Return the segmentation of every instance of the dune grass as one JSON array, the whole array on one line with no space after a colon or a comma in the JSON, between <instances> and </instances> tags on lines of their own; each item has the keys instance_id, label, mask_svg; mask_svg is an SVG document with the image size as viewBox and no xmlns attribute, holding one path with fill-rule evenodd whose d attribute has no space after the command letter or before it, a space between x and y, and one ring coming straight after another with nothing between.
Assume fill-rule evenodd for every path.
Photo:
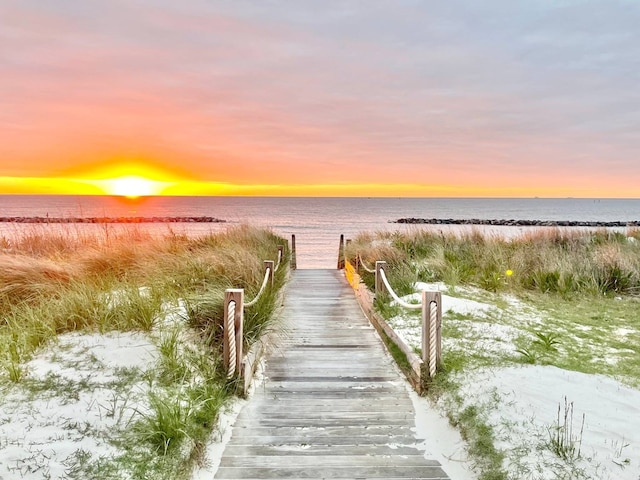
<instances>
[{"instance_id":1,"label":"dune grass","mask_svg":"<svg viewBox=\"0 0 640 480\"><path fill-rule=\"evenodd\" d=\"M524 364L552 365L563 369L609 376L636 388L640 385L640 322L637 313L640 302L640 230L630 230L626 232L547 229L539 230L510 240L483 236L480 232L458 235L416 230L410 234L386 233L360 235L352 241L346 253L353 262L357 256L371 269L377 259L388 261L387 276L400 295L407 294L415 282L443 282L446 286L446 293L494 306L489 310L472 314L445 312L443 323L443 338L449 348L443 347L442 369L429 386L428 395L435 400L446 397L444 404L451 423L457 426L468 441L482 480L514 478L504 468L505 454L494 447L495 434L485 419L487 409L497 407L498 399L491 405L468 405L459 392L459 376L476 369ZM494 332L514 332L515 349L497 352L473 346L478 330L497 325ZM384 300L375 302L381 314L389 319L404 314ZM374 289L374 276L361 268L360 273L368 287Z\"/></svg>"},{"instance_id":2,"label":"dune grass","mask_svg":"<svg viewBox=\"0 0 640 480\"><path fill-rule=\"evenodd\" d=\"M461 235L445 235L429 231L418 231L403 235L391 233L381 234L374 238L370 235L363 235L353 241L348 253L353 259L358 252L364 261L371 265L382 258L394 266L406 269L407 261L411 265L409 271L421 281L442 281L449 285L474 285L492 292L517 291L535 291L569 297L583 294L590 295L640 294L640 230L632 230L627 233L604 230L590 232L555 229L541 229L512 240L482 235L479 231Z\"/></svg>"},{"instance_id":3,"label":"dune grass","mask_svg":"<svg viewBox=\"0 0 640 480\"><path fill-rule=\"evenodd\" d=\"M244 288L246 299L252 299L258 291L264 275L263 260L276 260L278 246L287 242L268 231L245 226L229 229L225 232L196 238L170 233L161 237L152 236L135 225L123 230L94 235L77 235L73 230L49 235L35 232L0 238L0 390L7 392L17 389L31 392L36 396L48 388L55 388L55 380L39 383L29 378L28 361L46 345L54 345L58 335L70 332L144 332L157 346L160 356L157 366L152 372L131 375L130 382L146 382L149 388L148 407L136 415L137 420L122 431L122 438L111 438L111 443L120 445L124 453L113 461L90 461L90 455L81 454L72 462L79 479L83 474L101 478L185 478L216 421L220 408L235 391L235 383L227 381L221 368L223 295L226 288ZM268 289L258 303L245 311L245 337L248 347L272 326L278 290L285 283L288 253L275 278L275 288ZM166 321L177 313L184 318L184 322ZM148 449L134 448L146 444Z\"/></svg>"}]
</instances>

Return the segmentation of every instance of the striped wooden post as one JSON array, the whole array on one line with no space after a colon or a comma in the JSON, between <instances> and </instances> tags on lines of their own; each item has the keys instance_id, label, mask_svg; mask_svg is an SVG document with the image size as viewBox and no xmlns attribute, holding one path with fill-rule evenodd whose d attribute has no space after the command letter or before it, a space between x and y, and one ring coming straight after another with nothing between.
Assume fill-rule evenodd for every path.
<instances>
[{"instance_id":1,"label":"striped wooden post","mask_svg":"<svg viewBox=\"0 0 640 480\"><path fill-rule=\"evenodd\" d=\"M337 269L340 270L344 269L344 235L342 234L341 233L340 238L339 250L338 254Z\"/></svg>"}]
</instances>

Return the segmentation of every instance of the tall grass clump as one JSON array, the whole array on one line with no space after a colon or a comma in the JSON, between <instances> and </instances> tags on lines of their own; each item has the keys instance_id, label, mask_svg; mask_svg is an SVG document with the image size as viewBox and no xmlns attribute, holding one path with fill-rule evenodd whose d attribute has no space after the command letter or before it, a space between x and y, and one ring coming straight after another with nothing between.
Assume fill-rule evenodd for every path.
<instances>
[{"instance_id":1,"label":"tall grass clump","mask_svg":"<svg viewBox=\"0 0 640 480\"><path fill-rule=\"evenodd\" d=\"M92 236L58 229L49 234L33 230L14 238L3 237L0 243L0 384L21 384L28 373L28 361L37 350L60 334L70 332L137 331L147 333L157 345L160 358L156 370L149 374L150 392L147 409L140 410L131 430L132 439L122 441L125 456L132 465L124 469L141 478L183 478L206 440L222 406L235 391L235 383L227 380L221 366L224 291L228 288L244 288L246 300L253 299L260 289L264 276L264 260L277 260L278 245L286 245L286 241L267 230L241 226L221 233L192 238L171 232L163 236L152 236L135 226L115 231L107 229ZM245 310L245 339L247 348L272 326L280 288L285 284L290 252L286 251L274 280L257 303ZM86 473L96 466L81 461L77 466ZM151 457L131 446L148 445ZM114 471L122 473L121 466L112 466Z\"/></svg>"},{"instance_id":2,"label":"tall grass clump","mask_svg":"<svg viewBox=\"0 0 640 480\"><path fill-rule=\"evenodd\" d=\"M367 269L375 269L376 261L382 260L387 262L387 268L384 272L389 276L400 277L399 272L402 272L406 281L407 275L413 275L413 266L407 261L411 258L410 253L396 247L396 242L399 235L386 232L380 232L376 234L364 233L360 234L350 243L345 252L346 256L353 264L357 263L360 267L359 272L365 284L372 290L375 286L375 275L367 271ZM394 280L394 285L400 282Z\"/></svg>"},{"instance_id":3,"label":"tall grass clump","mask_svg":"<svg viewBox=\"0 0 640 480\"><path fill-rule=\"evenodd\" d=\"M131 229L88 236L70 230L66 236L58 230L51 234L50 244L48 234L29 231L23 236L12 239L4 237L0 251L0 335L5 336L14 333L21 338L27 336L38 340L26 342L25 353L57 333L87 329L102 330L150 330L161 312L163 303L180 299L187 302L191 324L209 334L209 325L221 321L223 293L226 288L245 288L247 298L252 298L258 291L264 275L263 260L275 259L278 245L287 243L270 231L243 226L229 229L222 233L193 238L172 234L156 238L132 225ZM275 302L275 292L282 286L285 276L276 274L275 288L270 290L248 315L250 332L260 332L261 325L269 321ZM284 258L281 273L286 271L288 258Z\"/></svg>"},{"instance_id":4,"label":"tall grass clump","mask_svg":"<svg viewBox=\"0 0 640 480\"><path fill-rule=\"evenodd\" d=\"M478 232L457 235L418 231L403 235L388 234L374 238L364 236L353 241L347 253L353 261L358 256L375 265L375 260L388 260L392 266L408 262L422 281L442 281L450 285L474 285L490 291L529 290L569 297L576 295L635 295L640 293L640 242L635 231L625 234L608 230L582 231L555 229L542 229L511 239L483 235ZM372 284L373 280L365 274L365 280Z\"/></svg>"}]
</instances>

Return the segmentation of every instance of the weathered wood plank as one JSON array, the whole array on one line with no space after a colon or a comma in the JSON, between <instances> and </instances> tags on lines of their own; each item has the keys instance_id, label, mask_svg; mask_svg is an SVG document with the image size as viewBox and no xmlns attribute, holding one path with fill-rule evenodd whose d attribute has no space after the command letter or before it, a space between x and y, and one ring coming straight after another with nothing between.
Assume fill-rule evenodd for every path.
<instances>
[{"instance_id":1,"label":"weathered wood plank","mask_svg":"<svg viewBox=\"0 0 640 480\"><path fill-rule=\"evenodd\" d=\"M360 466L369 467L392 467L397 465L397 459L391 456L385 456L379 455L372 458L362 455L321 455L317 456L292 456L289 460L287 468L313 468L319 466L326 468L339 467L356 467ZM222 460L221 467L265 468L278 467L281 461L278 457L270 456L233 457L227 456ZM438 461L427 460L421 455L412 455L403 457L402 467L439 466Z\"/></svg>"},{"instance_id":2,"label":"weathered wood plank","mask_svg":"<svg viewBox=\"0 0 640 480\"><path fill-rule=\"evenodd\" d=\"M363 314L341 272L328 270L295 270L287 289L283 316L286 329L279 346L268 358L264 381L239 416L216 475L220 479L325 478L448 479L437 461L425 459L421 443L414 435L414 413L405 382L384 350L375 330Z\"/></svg>"},{"instance_id":3,"label":"weathered wood plank","mask_svg":"<svg viewBox=\"0 0 640 480\"><path fill-rule=\"evenodd\" d=\"M282 479L301 478L336 479L371 478L388 479L389 477L407 479L445 480L449 478L439 466L426 466L420 467L412 466L406 467L399 464L392 467L368 466L340 467L325 467L321 466L311 467L288 467L284 466L267 468L263 467L254 468L238 467L222 467L218 469L217 479L269 479L274 478Z\"/></svg>"},{"instance_id":4,"label":"weathered wood plank","mask_svg":"<svg viewBox=\"0 0 640 480\"><path fill-rule=\"evenodd\" d=\"M257 415L263 413L270 416L284 414L291 418L301 417L318 416L318 418L328 415L343 415L347 414L364 416L382 414L391 415L412 416L411 404L400 402L391 402L381 405L374 398L372 401L355 403L349 402L341 402L341 405L335 406L333 402L317 403L319 402L302 402L299 404L293 405L283 402L273 402L273 404L260 409L256 408L248 407L248 413L253 412Z\"/></svg>"},{"instance_id":5,"label":"weathered wood plank","mask_svg":"<svg viewBox=\"0 0 640 480\"><path fill-rule=\"evenodd\" d=\"M229 457L275 456L319 456L323 455L342 456L368 455L381 456L399 455L403 456L417 455L424 458L423 453L417 447L388 445L359 445L343 446L338 449L331 445L308 444L306 445L288 445L229 445L225 451L225 455Z\"/></svg>"},{"instance_id":6,"label":"weathered wood plank","mask_svg":"<svg viewBox=\"0 0 640 480\"><path fill-rule=\"evenodd\" d=\"M345 446L352 446L375 447L387 445L416 445L416 438L409 432L405 435L400 436L384 435L378 435L370 433L366 436L358 438L351 436L312 436L302 432L299 435L286 437L270 436L251 436L244 434L234 439L230 442L231 446L245 445L260 446L276 445L296 447L314 446L329 446L336 452L342 451Z\"/></svg>"}]
</instances>

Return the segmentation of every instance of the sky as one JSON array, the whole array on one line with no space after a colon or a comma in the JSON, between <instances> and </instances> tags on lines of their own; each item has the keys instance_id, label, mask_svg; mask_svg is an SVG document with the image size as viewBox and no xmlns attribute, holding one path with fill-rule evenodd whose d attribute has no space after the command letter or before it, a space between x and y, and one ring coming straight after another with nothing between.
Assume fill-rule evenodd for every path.
<instances>
[{"instance_id":1,"label":"sky","mask_svg":"<svg viewBox=\"0 0 640 480\"><path fill-rule=\"evenodd\" d=\"M0 193L104 193L115 177L132 176L154 180L153 188L168 194L544 197L640 197L640 0L551 1L547 0L341 0L205 0L0 0Z\"/></svg>"}]
</instances>

